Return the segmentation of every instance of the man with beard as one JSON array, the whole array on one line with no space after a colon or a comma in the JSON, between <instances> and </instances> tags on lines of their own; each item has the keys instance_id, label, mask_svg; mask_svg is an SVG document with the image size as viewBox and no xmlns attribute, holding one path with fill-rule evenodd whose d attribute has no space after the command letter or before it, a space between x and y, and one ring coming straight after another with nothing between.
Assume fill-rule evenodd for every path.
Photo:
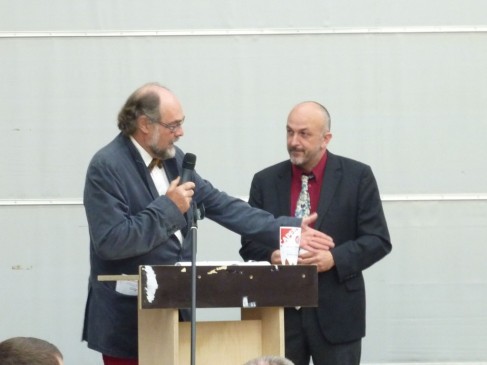
<instances>
[{"instance_id":1,"label":"man with beard","mask_svg":"<svg viewBox=\"0 0 487 365\"><path fill-rule=\"evenodd\" d=\"M98 275L138 274L139 265L170 265L180 261L191 261L192 245L189 233L196 204L204 203L206 217L239 234L243 234L261 241L278 241L280 225L302 226L303 234L303 246L312 252L332 244L326 235L307 226L316 219L316 215L301 219L286 217L275 218L267 212L250 207L247 203L219 191L195 172L191 181L179 185L184 153L175 144L183 134L184 113L178 99L170 90L157 84L146 84L138 89L129 97L118 116L118 126L121 132L115 139L96 153L89 164L84 191L84 202L90 234L90 277L83 332L83 338L91 349L102 352L105 365L124 364L137 364L137 289L126 282L98 282ZM189 320L189 312L183 309L180 313L182 319Z\"/></svg>"},{"instance_id":2,"label":"man with beard","mask_svg":"<svg viewBox=\"0 0 487 365\"><path fill-rule=\"evenodd\" d=\"M318 308L285 308L285 356L297 365L308 365L312 357L314 365L359 365L361 355L361 340L365 335L365 290L362 271L384 257L392 248L376 181L370 167L362 163L333 154L326 149L332 137L330 130L330 116L326 108L316 102L304 102L295 106L289 114L287 122L287 147L290 159L267 168L255 174L251 184L249 205L270 211L274 216L287 215L305 216L316 211L319 216L313 227L325 233L334 244L319 251L300 250L298 264L316 265L318 269ZM243 236L242 241L241 256L247 260L267 260L274 264L281 264L279 246L274 243L261 241Z\"/></svg>"}]
</instances>

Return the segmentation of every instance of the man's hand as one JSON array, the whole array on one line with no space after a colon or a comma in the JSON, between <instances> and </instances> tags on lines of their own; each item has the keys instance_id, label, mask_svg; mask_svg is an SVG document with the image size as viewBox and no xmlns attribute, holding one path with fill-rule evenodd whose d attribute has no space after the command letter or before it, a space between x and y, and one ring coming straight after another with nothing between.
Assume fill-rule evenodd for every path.
<instances>
[{"instance_id":1,"label":"man's hand","mask_svg":"<svg viewBox=\"0 0 487 365\"><path fill-rule=\"evenodd\" d=\"M310 216L303 218L301 226L301 240L300 247L305 250L311 252L318 252L324 250L328 251L335 246L332 237L329 236L322 232L309 227L309 223L310 224L316 221L317 217L317 213L310 214Z\"/></svg>"},{"instance_id":2,"label":"man's hand","mask_svg":"<svg viewBox=\"0 0 487 365\"><path fill-rule=\"evenodd\" d=\"M309 225L317 220L317 213L310 214L310 216L303 218L301 226L301 237L298 264L316 265L319 272L328 271L335 265L333 257L330 251L335 245L331 237L322 232L309 227ZM274 250L271 255L271 263L273 264L282 265L282 260L280 250Z\"/></svg>"},{"instance_id":3,"label":"man's hand","mask_svg":"<svg viewBox=\"0 0 487 365\"><path fill-rule=\"evenodd\" d=\"M329 270L334 267L335 263L332 255L330 251L326 250L327 251L309 252L305 250L301 250L298 259L298 265L317 265L317 272L324 272ZM282 262L280 250L274 250L271 256L271 264L278 265L282 265Z\"/></svg>"},{"instance_id":4,"label":"man's hand","mask_svg":"<svg viewBox=\"0 0 487 365\"><path fill-rule=\"evenodd\" d=\"M298 260L298 264L315 265L317 266L317 272L324 272L329 270L335 266L334 258L329 250L323 250L316 252L312 252L304 251L300 250L300 252Z\"/></svg>"},{"instance_id":5,"label":"man's hand","mask_svg":"<svg viewBox=\"0 0 487 365\"><path fill-rule=\"evenodd\" d=\"M281 265L282 263L280 250L276 250L272 252L271 257L271 264L277 265Z\"/></svg>"},{"instance_id":6,"label":"man's hand","mask_svg":"<svg viewBox=\"0 0 487 365\"><path fill-rule=\"evenodd\" d=\"M179 177L172 181L165 195L177 206L181 213L186 213L189 209L194 193L195 184L193 182L189 181L183 184L179 185L180 177Z\"/></svg>"}]
</instances>

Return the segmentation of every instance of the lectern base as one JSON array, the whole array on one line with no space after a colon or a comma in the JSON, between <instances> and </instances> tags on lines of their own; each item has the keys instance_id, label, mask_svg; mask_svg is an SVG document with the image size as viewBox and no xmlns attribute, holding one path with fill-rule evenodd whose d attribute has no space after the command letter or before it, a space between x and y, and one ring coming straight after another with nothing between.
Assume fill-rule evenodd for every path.
<instances>
[{"instance_id":1,"label":"lectern base","mask_svg":"<svg viewBox=\"0 0 487 365\"><path fill-rule=\"evenodd\" d=\"M284 328L283 319L284 313L282 307L261 307L250 309L242 309L242 321L196 322L196 365L219 364L242 364L251 359L265 354L272 355L284 356ZM191 347L191 333L190 322L178 322L178 309L153 309L149 310L139 310L139 365L185 365L190 363Z\"/></svg>"}]
</instances>

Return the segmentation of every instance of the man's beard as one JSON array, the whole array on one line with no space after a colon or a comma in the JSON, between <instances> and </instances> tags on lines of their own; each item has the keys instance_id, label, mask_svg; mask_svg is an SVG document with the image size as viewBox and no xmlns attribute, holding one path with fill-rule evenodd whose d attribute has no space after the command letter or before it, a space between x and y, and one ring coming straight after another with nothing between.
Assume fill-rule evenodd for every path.
<instances>
[{"instance_id":1,"label":"man's beard","mask_svg":"<svg viewBox=\"0 0 487 365\"><path fill-rule=\"evenodd\" d=\"M302 158L297 158L290 156L290 160L293 165L298 166L298 167L302 165L304 161L303 160Z\"/></svg>"},{"instance_id":2,"label":"man's beard","mask_svg":"<svg viewBox=\"0 0 487 365\"><path fill-rule=\"evenodd\" d=\"M299 156L296 156L291 153L297 150L289 150L288 148L288 151L291 163L296 166L302 166L306 161L306 157L304 153ZM304 152L302 151L296 151L299 152Z\"/></svg>"},{"instance_id":3,"label":"man's beard","mask_svg":"<svg viewBox=\"0 0 487 365\"><path fill-rule=\"evenodd\" d=\"M175 150L174 146L164 150L158 149L157 147L153 146L151 146L151 149L154 155L158 158L162 160L166 160L172 158L174 158L176 153L176 148Z\"/></svg>"},{"instance_id":4,"label":"man's beard","mask_svg":"<svg viewBox=\"0 0 487 365\"><path fill-rule=\"evenodd\" d=\"M159 136L155 134L154 135L151 142L153 142L149 146L153 154L158 158L162 160L166 160L171 158L175 158L176 150L174 146L172 146L166 149L161 149L157 147L157 145L159 141ZM176 139L174 142L178 141Z\"/></svg>"}]
</instances>

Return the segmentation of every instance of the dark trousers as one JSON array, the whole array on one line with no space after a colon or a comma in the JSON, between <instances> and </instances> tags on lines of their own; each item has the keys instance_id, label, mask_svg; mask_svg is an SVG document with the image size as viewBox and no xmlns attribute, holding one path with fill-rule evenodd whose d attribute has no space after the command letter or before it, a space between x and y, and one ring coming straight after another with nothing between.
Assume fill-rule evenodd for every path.
<instances>
[{"instance_id":1,"label":"dark trousers","mask_svg":"<svg viewBox=\"0 0 487 365\"><path fill-rule=\"evenodd\" d=\"M333 344L326 340L322 333L318 320L315 308L302 308L298 310L294 308L285 308L285 353L287 358L294 362L295 365L309 365L311 358L314 365L359 365L361 354L361 339L347 343Z\"/></svg>"}]
</instances>

